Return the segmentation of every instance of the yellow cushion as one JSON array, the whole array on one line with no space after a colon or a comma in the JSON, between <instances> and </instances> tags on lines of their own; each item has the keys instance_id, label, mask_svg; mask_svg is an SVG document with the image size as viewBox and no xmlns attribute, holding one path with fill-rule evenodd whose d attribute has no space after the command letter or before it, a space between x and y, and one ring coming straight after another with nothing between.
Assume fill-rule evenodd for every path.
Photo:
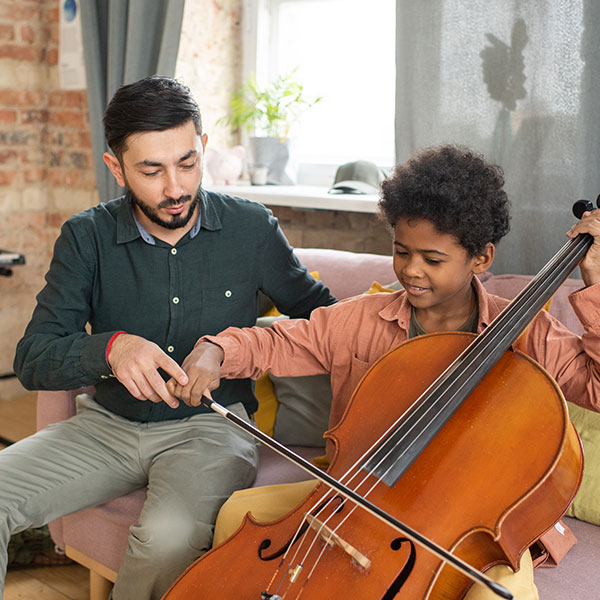
<instances>
[{"instance_id":1,"label":"yellow cushion","mask_svg":"<svg viewBox=\"0 0 600 600\"><path fill-rule=\"evenodd\" d=\"M391 293L395 291L393 289L385 287L378 282L377 281L373 281L369 289L364 293L368 295L369 295L377 293Z\"/></svg>"},{"instance_id":2,"label":"yellow cushion","mask_svg":"<svg viewBox=\"0 0 600 600\"><path fill-rule=\"evenodd\" d=\"M279 312L275 306L272 306L270 309L265 312L262 316L267 317L277 316L281 316L283 314Z\"/></svg>"},{"instance_id":3,"label":"yellow cushion","mask_svg":"<svg viewBox=\"0 0 600 600\"><path fill-rule=\"evenodd\" d=\"M256 425L262 432L272 437L274 433L274 424L278 406L277 400L272 382L267 372L256 381L255 388L255 394L259 402L258 410L254 414Z\"/></svg>"},{"instance_id":4,"label":"yellow cushion","mask_svg":"<svg viewBox=\"0 0 600 600\"><path fill-rule=\"evenodd\" d=\"M514 573L510 567L504 565L500 565L493 567L486 572L487 576L497 583L508 589L513 595L515 599L522 600L539 600L538 592L534 582L534 573L530 551L526 551L521 560L519 572ZM478 584L472 584L463 600L497 600L499 596L497 595L488 588Z\"/></svg>"},{"instance_id":5,"label":"yellow cushion","mask_svg":"<svg viewBox=\"0 0 600 600\"><path fill-rule=\"evenodd\" d=\"M568 402L570 418L578 432L582 442L585 456L583 477L581 486L567 514L587 522L600 525L600 413L593 412Z\"/></svg>"},{"instance_id":6,"label":"yellow cushion","mask_svg":"<svg viewBox=\"0 0 600 600\"><path fill-rule=\"evenodd\" d=\"M213 548L232 535L240 526L245 516L249 511L258 522L271 522L284 516L304 500L317 484L317 479L293 483L277 484L244 489L234 492L220 509L216 521L213 539Z\"/></svg>"}]
</instances>

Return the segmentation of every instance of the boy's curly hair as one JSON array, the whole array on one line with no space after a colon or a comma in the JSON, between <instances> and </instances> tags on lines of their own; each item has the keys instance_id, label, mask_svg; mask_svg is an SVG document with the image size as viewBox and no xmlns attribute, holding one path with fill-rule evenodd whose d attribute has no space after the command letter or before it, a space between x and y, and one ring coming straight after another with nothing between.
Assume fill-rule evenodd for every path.
<instances>
[{"instance_id":1,"label":"boy's curly hair","mask_svg":"<svg viewBox=\"0 0 600 600\"><path fill-rule=\"evenodd\" d=\"M453 235L471 256L479 256L489 242L496 244L509 230L509 213L510 203L506 193L503 189L504 181L503 173L500 167L486 162L484 158L465 147L448 145L423 150L405 163L396 166L392 175L382 183L382 197L379 202L379 209L392 228L400 218L413 219L425 219L433 223L439 232Z\"/></svg>"}]
</instances>

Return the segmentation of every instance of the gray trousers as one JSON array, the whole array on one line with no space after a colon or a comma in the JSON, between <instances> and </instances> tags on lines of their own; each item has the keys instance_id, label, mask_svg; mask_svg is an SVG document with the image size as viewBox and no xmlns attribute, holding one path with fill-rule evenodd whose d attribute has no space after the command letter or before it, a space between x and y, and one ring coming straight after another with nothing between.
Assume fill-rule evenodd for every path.
<instances>
[{"instance_id":1,"label":"gray trousers","mask_svg":"<svg viewBox=\"0 0 600 600\"><path fill-rule=\"evenodd\" d=\"M203 414L175 421L138 423L119 417L104 409L87 395L77 397L77 413L74 417L51 426L5 449L0 452L0 598L3 594L7 560L7 546L11 535L30 527L39 527L58 517L104 502L147 485L148 495L138 523L131 527L128 545L113 592L113 600L159 600L170 585L185 568L210 547L214 523L220 507L235 490L252 485L258 460L254 439L217 414ZM227 407L240 417L247 418L245 410L240 403Z\"/></svg>"}]
</instances>

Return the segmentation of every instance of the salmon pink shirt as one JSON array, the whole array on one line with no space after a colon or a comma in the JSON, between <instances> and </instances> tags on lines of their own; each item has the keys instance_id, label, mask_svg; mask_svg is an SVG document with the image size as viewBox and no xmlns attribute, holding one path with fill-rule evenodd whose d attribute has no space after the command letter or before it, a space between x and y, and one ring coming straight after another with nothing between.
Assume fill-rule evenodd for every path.
<instances>
[{"instance_id":1,"label":"salmon pink shirt","mask_svg":"<svg viewBox=\"0 0 600 600\"><path fill-rule=\"evenodd\" d=\"M271 328L229 328L218 335L202 337L199 341L209 341L221 347L225 353L220 376L226 378L257 378L268 370L276 376L301 376L330 373L333 396L330 423L331 427L339 421L356 386L370 366L384 354L407 339L411 312L411 307L404 291L352 297L331 306L315 309L309 320L301 319L276 321ZM582 338L571 332L546 311L541 311L528 328L524 344L519 347L545 368L555 379L567 400L585 408L600 412L600 283L571 294L569 300L585 330ZM478 332L483 331L510 301L489 294L475 276L473 283L478 297L479 315Z\"/></svg>"}]
</instances>

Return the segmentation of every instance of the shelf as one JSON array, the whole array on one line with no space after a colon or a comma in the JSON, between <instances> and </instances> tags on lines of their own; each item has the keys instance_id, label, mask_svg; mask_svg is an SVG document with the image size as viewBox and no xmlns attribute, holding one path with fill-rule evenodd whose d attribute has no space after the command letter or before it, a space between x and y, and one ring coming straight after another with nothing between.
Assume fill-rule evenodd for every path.
<instances>
[{"instance_id":1,"label":"shelf","mask_svg":"<svg viewBox=\"0 0 600 600\"><path fill-rule=\"evenodd\" d=\"M205 189L259 202L265 205L282 206L304 209L313 209L371 213L377 213L378 195L339 194L328 194L325 187L299 185L295 186L271 185L260 186L244 185L207 185Z\"/></svg>"}]
</instances>

